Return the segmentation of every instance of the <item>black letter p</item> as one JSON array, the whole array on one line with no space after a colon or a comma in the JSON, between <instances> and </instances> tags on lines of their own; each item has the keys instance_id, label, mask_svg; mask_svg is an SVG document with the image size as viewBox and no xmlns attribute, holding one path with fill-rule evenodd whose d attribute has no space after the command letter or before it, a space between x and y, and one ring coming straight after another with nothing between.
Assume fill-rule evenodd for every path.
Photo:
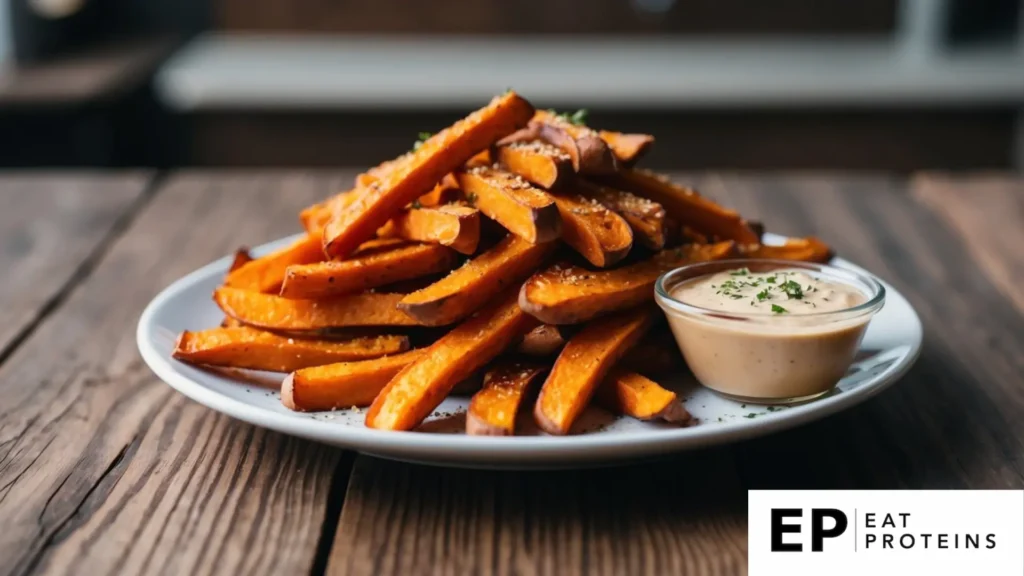
<instances>
[{"instance_id":1,"label":"black letter p","mask_svg":"<svg viewBox=\"0 0 1024 576\"><path fill-rule=\"evenodd\" d=\"M832 538L837 537L844 533L848 525L847 516L842 511L835 509L812 509L812 551L820 553L823 549L823 542L824 538ZM823 521L825 517L831 517L835 522L835 526L827 531L823 527Z\"/></svg>"}]
</instances>

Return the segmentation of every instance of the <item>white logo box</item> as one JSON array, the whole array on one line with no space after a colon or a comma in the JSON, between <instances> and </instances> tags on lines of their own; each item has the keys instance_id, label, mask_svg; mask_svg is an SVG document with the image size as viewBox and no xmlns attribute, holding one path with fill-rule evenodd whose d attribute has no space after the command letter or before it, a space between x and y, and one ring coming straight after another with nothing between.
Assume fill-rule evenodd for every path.
<instances>
[{"instance_id":1,"label":"white logo box","mask_svg":"<svg viewBox=\"0 0 1024 576\"><path fill-rule=\"evenodd\" d=\"M1024 576L1024 491L752 491L748 495L749 576L889 575ZM775 517L776 548L801 549L797 551L773 551L773 509ZM821 551L813 551L815 540L816 531ZM840 528L844 517L847 525L840 534Z\"/></svg>"}]
</instances>

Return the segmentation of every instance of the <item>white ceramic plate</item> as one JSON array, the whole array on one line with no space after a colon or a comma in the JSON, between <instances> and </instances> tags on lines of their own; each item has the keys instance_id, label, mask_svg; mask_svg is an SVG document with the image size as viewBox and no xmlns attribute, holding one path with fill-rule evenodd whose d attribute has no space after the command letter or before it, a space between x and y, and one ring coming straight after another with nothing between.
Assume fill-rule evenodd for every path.
<instances>
[{"instance_id":1,"label":"white ceramic plate","mask_svg":"<svg viewBox=\"0 0 1024 576\"><path fill-rule=\"evenodd\" d=\"M282 375L271 373L205 370L173 360L170 355L179 331L217 326L223 317L209 296L221 282L231 258L225 257L181 278L158 295L142 313L136 339L143 359L162 380L197 402L238 419L273 430L392 459L463 467L542 468L608 465L760 436L819 419L857 404L883 391L908 370L918 355L922 340L920 319L905 298L887 283L887 303L869 326L857 361L833 394L807 404L783 409L741 404L717 396L696 384L689 375L662 383L677 390L685 400L688 410L700 421L697 425L685 428L615 417L596 408L587 409L580 426L586 433L563 437L546 436L530 429L528 416L523 419L526 435L511 437L473 437L462 434L468 398L454 396L445 400L422 427L430 432L384 432L363 427L364 412L346 409L325 413L295 413L281 406L278 393L265 384L278 385ZM294 240L290 237L256 248L255 255L267 253ZM848 262L838 259L832 265L860 270ZM766 239L771 243L784 241L780 236Z\"/></svg>"}]
</instances>

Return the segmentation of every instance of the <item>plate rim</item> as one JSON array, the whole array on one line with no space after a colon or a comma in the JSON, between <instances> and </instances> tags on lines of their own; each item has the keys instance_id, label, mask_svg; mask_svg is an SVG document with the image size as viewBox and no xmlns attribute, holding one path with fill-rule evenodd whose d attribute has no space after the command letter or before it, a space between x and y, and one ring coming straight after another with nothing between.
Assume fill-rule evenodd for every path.
<instances>
[{"instance_id":1,"label":"plate rim","mask_svg":"<svg viewBox=\"0 0 1024 576\"><path fill-rule=\"evenodd\" d=\"M448 464L471 465L479 458L481 467L491 463L531 463L570 458L574 461L635 458L729 443L770 434L822 419L859 404L879 394L900 380L919 358L923 343L923 330L920 318L913 306L898 290L880 279L890 295L903 301L913 320L906 328L912 339L909 351L901 355L896 365L873 377L871 382L829 398L794 407L745 422L674 429L662 429L611 435L595 434L492 437L426 433L410 431L384 431L279 413L223 394L190 377L177 368L200 370L164 356L150 337L157 313L182 292L216 274L224 274L231 256L225 256L182 276L160 291L147 305L139 318L136 330L137 345L143 360L158 378L188 398L216 411L253 425L354 450L402 459L411 458ZM250 251L262 255L301 237L300 233L260 245ZM845 259L835 258L831 264L871 273ZM784 241L787 237L766 233L769 241Z\"/></svg>"}]
</instances>

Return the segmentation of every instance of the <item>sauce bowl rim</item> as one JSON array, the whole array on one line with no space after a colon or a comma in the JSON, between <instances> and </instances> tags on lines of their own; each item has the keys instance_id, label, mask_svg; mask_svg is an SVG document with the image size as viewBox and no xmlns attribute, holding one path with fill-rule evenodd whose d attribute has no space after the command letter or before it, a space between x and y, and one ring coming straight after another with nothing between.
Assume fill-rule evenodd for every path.
<instances>
[{"instance_id":1,"label":"sauce bowl rim","mask_svg":"<svg viewBox=\"0 0 1024 576\"><path fill-rule=\"evenodd\" d=\"M763 321L767 319L797 317L810 320L819 319L825 322L832 320L845 320L876 313L884 305L886 290L879 280L872 274L825 264L778 259L738 258L725 260L714 260L690 263L661 274L655 284L655 296L658 304L675 312L700 316L711 316L720 320L750 320ZM688 280L732 269L749 268L753 266L775 266L782 268L822 273L828 275L830 279L861 289L854 283L859 283L868 289L865 301L849 308L787 316L771 312L725 312L684 302L672 296L670 292L679 282L672 282L684 274ZM845 281L843 277L853 279Z\"/></svg>"}]
</instances>

